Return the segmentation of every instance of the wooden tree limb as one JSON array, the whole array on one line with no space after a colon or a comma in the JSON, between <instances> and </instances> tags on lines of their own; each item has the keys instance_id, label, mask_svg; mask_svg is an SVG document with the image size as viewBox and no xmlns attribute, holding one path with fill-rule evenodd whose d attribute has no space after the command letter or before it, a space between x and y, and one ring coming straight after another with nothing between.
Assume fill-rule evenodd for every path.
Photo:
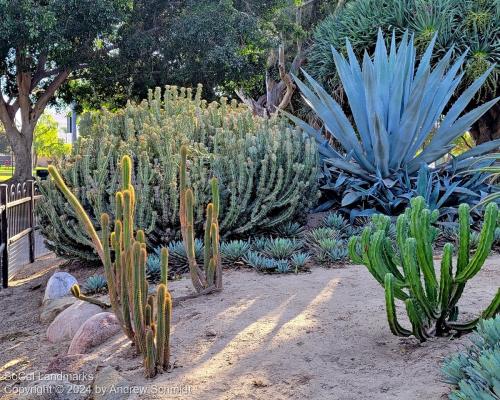
<instances>
[{"instance_id":1,"label":"wooden tree limb","mask_svg":"<svg viewBox=\"0 0 500 400\"><path fill-rule=\"evenodd\" d=\"M32 115L32 120L37 121L39 117L40 117L49 101L53 96L58 88L62 85L69 75L70 73L69 69L65 69L57 75L45 90L43 94L40 97L35 104L33 108Z\"/></svg>"}]
</instances>

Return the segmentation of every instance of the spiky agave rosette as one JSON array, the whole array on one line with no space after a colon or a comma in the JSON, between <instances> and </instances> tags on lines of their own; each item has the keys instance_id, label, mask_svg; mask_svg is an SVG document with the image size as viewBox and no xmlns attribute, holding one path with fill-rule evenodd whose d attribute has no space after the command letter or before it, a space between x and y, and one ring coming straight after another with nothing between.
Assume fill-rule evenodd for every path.
<instances>
[{"instance_id":1,"label":"spiky agave rosette","mask_svg":"<svg viewBox=\"0 0 500 400\"><path fill-rule=\"evenodd\" d=\"M453 49L449 50L432 69L430 63L436 36L432 40L416 67L416 53L413 37L405 33L397 48L394 33L388 53L381 31L379 31L373 60L366 52L360 65L348 40L346 40L348 60L332 47L333 58L350 106L354 126L336 101L307 72L302 71L309 85L294 77L305 101L322 121L325 131L318 130L293 115L286 114L310 136L316 140L322 163L321 185L324 202L318 209L326 209L338 204L354 216L372 214L379 211L396 216L414 196L424 196L430 208L455 207L462 202L476 204L494 189L487 181L488 172L478 172L471 176L461 174L473 165L477 168L491 166L492 160L484 159L477 166L477 157L499 147L500 139L484 143L445 162L440 161L454 146L454 141L497 102L497 98L463 114L468 104L481 87L495 66L490 68L460 94L452 106L447 105L463 76L461 70L466 52L450 64ZM329 142L330 135L338 142L344 151L337 151Z\"/></svg>"}]
</instances>

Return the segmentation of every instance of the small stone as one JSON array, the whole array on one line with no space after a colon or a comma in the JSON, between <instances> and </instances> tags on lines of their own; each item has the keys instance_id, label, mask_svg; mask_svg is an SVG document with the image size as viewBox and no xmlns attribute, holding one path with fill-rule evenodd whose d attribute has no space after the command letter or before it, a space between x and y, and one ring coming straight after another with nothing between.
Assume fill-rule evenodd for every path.
<instances>
[{"instance_id":1,"label":"small stone","mask_svg":"<svg viewBox=\"0 0 500 400\"><path fill-rule=\"evenodd\" d=\"M78 330L83 324L87 320L94 315L101 313L102 311L101 307L87 302L79 300L63 311L55 318L47 330L47 338L51 343L55 343L72 339Z\"/></svg>"},{"instance_id":2,"label":"small stone","mask_svg":"<svg viewBox=\"0 0 500 400\"><path fill-rule=\"evenodd\" d=\"M121 328L117 319L113 313L106 312L102 312L89 318L79 329L74 336L72 340L67 354L84 354L88 352L93 348L103 343L111 337L120 332Z\"/></svg>"},{"instance_id":3,"label":"small stone","mask_svg":"<svg viewBox=\"0 0 500 400\"><path fill-rule=\"evenodd\" d=\"M47 283L43 300L44 303L49 300L52 300L64 297L70 295L70 290L73 285L78 283L74 276L66 272L57 272L52 275Z\"/></svg>"},{"instance_id":4,"label":"small stone","mask_svg":"<svg viewBox=\"0 0 500 400\"><path fill-rule=\"evenodd\" d=\"M57 315L70 306L76 302L76 298L67 296L53 300L46 301L42 306L40 317L40 321L43 323L50 323L55 319Z\"/></svg>"},{"instance_id":5,"label":"small stone","mask_svg":"<svg viewBox=\"0 0 500 400\"><path fill-rule=\"evenodd\" d=\"M207 330L205 333L206 337L216 337L217 335L217 333L213 330Z\"/></svg>"}]
</instances>

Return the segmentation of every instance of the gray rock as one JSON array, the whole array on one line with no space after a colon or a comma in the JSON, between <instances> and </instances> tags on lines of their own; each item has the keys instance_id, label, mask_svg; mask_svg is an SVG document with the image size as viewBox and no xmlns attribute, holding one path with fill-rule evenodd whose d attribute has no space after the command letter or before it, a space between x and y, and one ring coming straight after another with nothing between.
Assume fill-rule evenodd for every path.
<instances>
[{"instance_id":1,"label":"gray rock","mask_svg":"<svg viewBox=\"0 0 500 400\"><path fill-rule=\"evenodd\" d=\"M77 282L76 278L70 274L66 272L57 272L52 275L47 283L44 296L43 302L60 298L70 295L70 290L73 285L78 283Z\"/></svg>"},{"instance_id":2,"label":"gray rock","mask_svg":"<svg viewBox=\"0 0 500 400\"><path fill-rule=\"evenodd\" d=\"M95 315L86 320L73 337L67 354L84 354L89 352L92 348L101 344L122 330L117 319L113 313L106 312L102 312Z\"/></svg>"},{"instance_id":3,"label":"gray rock","mask_svg":"<svg viewBox=\"0 0 500 400\"><path fill-rule=\"evenodd\" d=\"M126 390L133 385L129 382L112 367L111 366L107 366L97 372L93 385L93 400L114 400L129 399L127 393L131 390Z\"/></svg>"},{"instance_id":4,"label":"gray rock","mask_svg":"<svg viewBox=\"0 0 500 400\"><path fill-rule=\"evenodd\" d=\"M43 303L40 316L40 321L43 323L50 323L55 319L57 315L77 301L73 296L68 296L60 298L54 300L50 300Z\"/></svg>"},{"instance_id":5,"label":"gray rock","mask_svg":"<svg viewBox=\"0 0 500 400\"><path fill-rule=\"evenodd\" d=\"M19 393L15 398L22 400L82 400L87 398L89 390L88 386L73 384L64 379L59 376L49 374L42 377L41 379L31 382L26 386L18 387Z\"/></svg>"},{"instance_id":6,"label":"gray rock","mask_svg":"<svg viewBox=\"0 0 500 400\"><path fill-rule=\"evenodd\" d=\"M78 330L83 324L87 320L94 315L101 313L102 311L101 307L88 302L79 300L63 311L55 318L47 330L47 338L51 343L55 343L72 339Z\"/></svg>"}]
</instances>

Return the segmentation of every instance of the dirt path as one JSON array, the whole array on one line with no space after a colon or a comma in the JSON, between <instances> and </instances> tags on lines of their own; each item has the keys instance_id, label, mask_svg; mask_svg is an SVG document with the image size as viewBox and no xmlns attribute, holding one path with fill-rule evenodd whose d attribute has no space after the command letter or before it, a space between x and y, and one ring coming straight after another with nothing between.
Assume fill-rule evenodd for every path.
<instances>
[{"instance_id":1,"label":"dirt path","mask_svg":"<svg viewBox=\"0 0 500 400\"><path fill-rule=\"evenodd\" d=\"M191 393L177 398L190 399L325 399L332 400L441 399L448 391L448 386L440 381L439 369L442 358L468 342L467 338L433 340L421 345L414 339L400 339L391 334L386 323L382 289L362 266L349 266L336 269L314 268L310 274L279 276L260 275L250 271L228 271L225 276L225 287L222 293L186 301L174 309L172 354L176 367L171 372L147 381L141 377L140 360L134 356L124 337L118 336L87 357L92 365L114 365L135 385L151 387L188 387ZM1 331L0 373L19 369L19 362L6 367L7 363L23 358L25 369L45 369L55 353L63 354L67 346L50 346L44 336L45 327L35 323L30 327L24 325L12 331L20 332L13 340L6 338L4 330L11 331L5 320L17 318L2 307L0 311ZM465 290L463 315L472 316L489 302L500 285L500 256L490 258L481 272ZM174 297L191 291L190 282L184 279L170 284ZM144 399L165 399L174 397L156 394L150 394L134 397ZM8 297L21 301L21 293L28 290L22 285ZM26 310L23 319L35 317L35 310ZM31 292L41 300L39 291Z\"/></svg>"}]
</instances>

